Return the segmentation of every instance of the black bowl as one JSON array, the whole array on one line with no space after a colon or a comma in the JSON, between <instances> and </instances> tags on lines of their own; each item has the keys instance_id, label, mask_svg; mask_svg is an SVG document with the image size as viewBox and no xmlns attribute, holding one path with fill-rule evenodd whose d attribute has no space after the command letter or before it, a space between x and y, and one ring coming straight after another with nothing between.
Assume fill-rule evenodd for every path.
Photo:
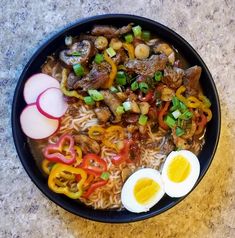
<instances>
[{"instance_id":1,"label":"black bowl","mask_svg":"<svg viewBox=\"0 0 235 238\"><path fill-rule=\"evenodd\" d=\"M181 37L175 32L159 23L142 17L130 15L118 14L105 15L97 16L80 20L62 30L42 45L32 57L26 66L21 75L16 88L12 108L12 126L13 136L17 152L25 170L36 185L49 199L68 211L82 217L97 221L113 223L118 223L131 222L146 219L161 213L169 209L179 203L184 198L171 198L166 196L148 212L138 214L129 212L125 210L121 211L107 210L95 210L66 197L53 192L48 188L46 179L41 173L35 162L27 142L27 138L22 131L19 120L21 111L26 105L23 98L23 89L25 81L33 74L40 71L40 67L45 61L47 56L51 55L55 51L64 44L64 39L66 35L77 35L91 29L94 24L111 24L117 26L122 26L132 22L140 25L145 29L149 30L159 36L166 41L172 44L186 58L190 65L200 65L202 68L202 74L201 79L204 79L201 83L204 93L208 96L212 103L211 109L213 114L213 118L208 125L205 137L205 144L199 156L200 163L201 167L200 176L197 182L197 185L205 174L212 161L219 140L221 117L219 99L215 85L211 75L207 67L201 58L193 48Z\"/></svg>"}]
</instances>

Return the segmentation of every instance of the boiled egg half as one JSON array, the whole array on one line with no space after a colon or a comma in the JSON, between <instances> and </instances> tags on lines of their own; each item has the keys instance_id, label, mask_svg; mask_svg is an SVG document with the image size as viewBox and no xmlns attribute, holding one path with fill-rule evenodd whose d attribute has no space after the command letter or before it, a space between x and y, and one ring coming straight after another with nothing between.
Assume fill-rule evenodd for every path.
<instances>
[{"instance_id":1,"label":"boiled egg half","mask_svg":"<svg viewBox=\"0 0 235 238\"><path fill-rule=\"evenodd\" d=\"M199 176L200 172L200 164L198 159L196 155L191 152L187 150L182 150L178 151L174 151L170 153L167 157L162 169L162 178L166 194L172 197L181 197L189 193L194 186Z\"/></svg>"},{"instance_id":2,"label":"boiled egg half","mask_svg":"<svg viewBox=\"0 0 235 238\"><path fill-rule=\"evenodd\" d=\"M126 181L122 189L121 195L121 199L122 203L127 210L137 213L149 211L148 210L152 207L163 197L164 193L163 184L160 173L156 170L149 168L145 168L137 171L130 176Z\"/></svg>"}]
</instances>

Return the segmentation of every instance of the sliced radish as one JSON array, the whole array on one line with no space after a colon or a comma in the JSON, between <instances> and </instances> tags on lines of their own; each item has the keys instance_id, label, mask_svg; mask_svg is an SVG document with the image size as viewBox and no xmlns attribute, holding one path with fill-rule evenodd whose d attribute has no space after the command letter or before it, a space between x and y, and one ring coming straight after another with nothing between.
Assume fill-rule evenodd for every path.
<instances>
[{"instance_id":1,"label":"sliced radish","mask_svg":"<svg viewBox=\"0 0 235 238\"><path fill-rule=\"evenodd\" d=\"M64 98L63 94L60 89L56 88L48 88L38 96L36 103L37 106L39 111L48 118L57 119L63 116L68 108L68 105Z\"/></svg>"},{"instance_id":2,"label":"sliced radish","mask_svg":"<svg viewBox=\"0 0 235 238\"><path fill-rule=\"evenodd\" d=\"M23 94L24 94L24 98L27 104L35 103L39 94L46 90L47 88L54 87L59 88L60 86L59 82L54 78L46 74L40 73L32 76L26 81Z\"/></svg>"},{"instance_id":3,"label":"sliced radish","mask_svg":"<svg viewBox=\"0 0 235 238\"><path fill-rule=\"evenodd\" d=\"M25 107L20 116L20 121L23 132L29 137L33 139L43 139L48 137L54 133L56 132L59 127L60 121L57 119L50 119L41 114L38 110L36 104L30 104Z\"/></svg>"}]
</instances>

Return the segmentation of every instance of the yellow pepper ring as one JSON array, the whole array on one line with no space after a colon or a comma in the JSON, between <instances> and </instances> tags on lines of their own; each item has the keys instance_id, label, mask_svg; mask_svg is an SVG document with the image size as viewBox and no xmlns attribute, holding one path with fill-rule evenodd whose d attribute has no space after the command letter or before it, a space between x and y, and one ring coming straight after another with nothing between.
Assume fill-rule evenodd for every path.
<instances>
[{"instance_id":1,"label":"yellow pepper ring","mask_svg":"<svg viewBox=\"0 0 235 238\"><path fill-rule=\"evenodd\" d=\"M98 141L102 141L105 131L106 130L102 127L98 125L96 125L91 127L90 127L88 131L88 134L90 138Z\"/></svg>"},{"instance_id":2,"label":"yellow pepper ring","mask_svg":"<svg viewBox=\"0 0 235 238\"><path fill-rule=\"evenodd\" d=\"M82 186L86 180L87 179L87 175L85 171L82 169L78 168L74 168L74 167L62 164L57 164L57 165L52 168L54 169L52 169L48 179L48 185L50 189L56 193L64 194L69 197L73 199L78 199L82 194L83 193ZM81 177L80 181L77 183L76 188L77 186L77 191L75 192L70 191L68 186L62 187L55 183L57 182L58 184L58 178L60 178L63 172L68 172L76 175L80 175ZM62 182L61 186L63 184Z\"/></svg>"},{"instance_id":3,"label":"yellow pepper ring","mask_svg":"<svg viewBox=\"0 0 235 238\"><path fill-rule=\"evenodd\" d=\"M176 97L182 102L186 105L187 105L187 101L186 97L185 97L181 94L186 91L186 87L182 86L178 88L176 92Z\"/></svg>"},{"instance_id":4,"label":"yellow pepper ring","mask_svg":"<svg viewBox=\"0 0 235 238\"><path fill-rule=\"evenodd\" d=\"M187 104L186 105L191 108L199 108L201 105L201 101L199 101L196 97L192 96L189 96L187 99Z\"/></svg>"},{"instance_id":5,"label":"yellow pepper ring","mask_svg":"<svg viewBox=\"0 0 235 238\"><path fill-rule=\"evenodd\" d=\"M82 97L80 94L79 95L77 91L73 90L71 91L67 90L66 86L67 78L67 70L65 69L63 69L62 74L62 78L60 86L60 88L64 95L71 97L75 97L79 99L83 99L83 95Z\"/></svg>"},{"instance_id":6,"label":"yellow pepper ring","mask_svg":"<svg viewBox=\"0 0 235 238\"><path fill-rule=\"evenodd\" d=\"M53 164L54 164L54 163L46 159L45 158L42 162L42 168L44 172L48 175L50 174L51 170L51 166L49 165Z\"/></svg>"},{"instance_id":7,"label":"yellow pepper ring","mask_svg":"<svg viewBox=\"0 0 235 238\"><path fill-rule=\"evenodd\" d=\"M117 73L117 67L114 62L108 55L106 51L104 51L104 60L108 62L111 66L111 71L110 73L108 82L105 83L104 88L110 88L112 85Z\"/></svg>"},{"instance_id":8,"label":"yellow pepper ring","mask_svg":"<svg viewBox=\"0 0 235 238\"><path fill-rule=\"evenodd\" d=\"M127 43L123 43L123 45L124 49L128 51L128 54L130 59L134 59L135 57L134 50L134 46L131 44Z\"/></svg>"}]
</instances>

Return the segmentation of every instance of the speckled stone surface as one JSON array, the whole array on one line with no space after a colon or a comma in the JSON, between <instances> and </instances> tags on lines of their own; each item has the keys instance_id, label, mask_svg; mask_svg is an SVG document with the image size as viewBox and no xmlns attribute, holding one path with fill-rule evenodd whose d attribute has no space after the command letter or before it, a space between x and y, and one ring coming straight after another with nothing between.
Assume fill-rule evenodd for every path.
<instances>
[{"instance_id":1,"label":"speckled stone surface","mask_svg":"<svg viewBox=\"0 0 235 238\"><path fill-rule=\"evenodd\" d=\"M31 237L35 238L46 237L84 237L137 237L205 237L222 238L235 237L235 116L235 39L235 0L210 0L206 1L182 0L178 1L162 0L124 0L88 0L67 0L63 1L57 0L0 0L0 128L0 237L4 238L13 237ZM89 221L75 216L65 211L48 200L36 187L30 180L20 163L13 144L10 121L11 105L14 90L19 76L23 68L37 47L61 28L81 17L113 12L118 13L130 13L151 18L168 26L187 39L203 58L212 73L220 96L222 111L222 128L220 141L215 158L207 174L194 192L181 203L172 209L156 217L141 222L120 225L114 224L105 224Z\"/></svg>"}]
</instances>

